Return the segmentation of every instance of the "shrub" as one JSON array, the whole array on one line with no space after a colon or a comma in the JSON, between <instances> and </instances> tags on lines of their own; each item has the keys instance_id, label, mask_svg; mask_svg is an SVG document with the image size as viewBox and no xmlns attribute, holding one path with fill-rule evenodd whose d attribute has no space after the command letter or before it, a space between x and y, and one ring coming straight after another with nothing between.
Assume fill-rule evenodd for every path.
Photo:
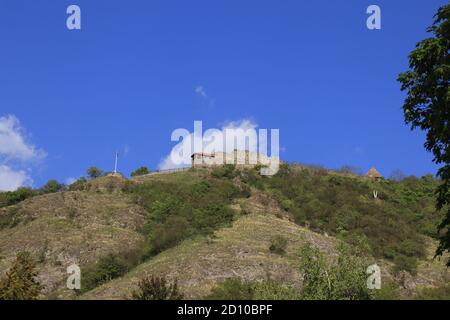
<instances>
[{"instance_id":1,"label":"shrub","mask_svg":"<svg viewBox=\"0 0 450 320\"><path fill-rule=\"evenodd\" d=\"M280 254L281 255L286 253L286 249L288 244L288 239L285 237L281 235L276 235L271 239L269 248L272 253Z\"/></svg>"},{"instance_id":2,"label":"shrub","mask_svg":"<svg viewBox=\"0 0 450 320\"><path fill-rule=\"evenodd\" d=\"M243 281L237 278L228 279L214 287L211 292L207 297L207 299L212 300L250 300L254 299L254 290L251 283Z\"/></svg>"},{"instance_id":3,"label":"shrub","mask_svg":"<svg viewBox=\"0 0 450 320\"><path fill-rule=\"evenodd\" d=\"M300 297L298 293L291 287L280 284L272 280L267 280L260 282L255 282L252 286L254 293L254 300L299 300Z\"/></svg>"},{"instance_id":4,"label":"shrub","mask_svg":"<svg viewBox=\"0 0 450 320\"><path fill-rule=\"evenodd\" d=\"M193 211L193 215L194 219L193 227L200 233L206 234L210 233L221 226L226 226L233 220L234 216L234 211L226 205L222 203L216 204L209 204L205 207Z\"/></svg>"},{"instance_id":5,"label":"shrub","mask_svg":"<svg viewBox=\"0 0 450 320\"><path fill-rule=\"evenodd\" d=\"M394 259L395 266L394 264L394 273L398 273L401 271L406 271L412 274L412 275L416 275L417 271L417 259L414 257L410 257L403 255L399 254Z\"/></svg>"},{"instance_id":6,"label":"shrub","mask_svg":"<svg viewBox=\"0 0 450 320\"><path fill-rule=\"evenodd\" d=\"M65 186L64 184L60 184L58 181L54 180L49 180L40 190L41 193L45 194L49 193L53 193L58 192L64 190Z\"/></svg>"},{"instance_id":7,"label":"shrub","mask_svg":"<svg viewBox=\"0 0 450 320\"><path fill-rule=\"evenodd\" d=\"M412 241L409 239L405 239L400 243L399 248L399 252L404 255L410 257L423 257L424 255L423 251L422 246L418 246L416 242Z\"/></svg>"},{"instance_id":8,"label":"shrub","mask_svg":"<svg viewBox=\"0 0 450 320\"><path fill-rule=\"evenodd\" d=\"M24 188L19 188L15 191L4 192L0 192L0 208L2 207L14 205L27 199L35 196L39 194L38 192L30 188L22 187Z\"/></svg>"},{"instance_id":9,"label":"shrub","mask_svg":"<svg viewBox=\"0 0 450 320\"><path fill-rule=\"evenodd\" d=\"M173 283L169 283L165 277L149 276L151 277L146 277L140 280L138 284L138 289L132 293L131 299L134 300L183 300L183 294L179 291L176 279Z\"/></svg>"},{"instance_id":10,"label":"shrub","mask_svg":"<svg viewBox=\"0 0 450 320\"><path fill-rule=\"evenodd\" d=\"M331 282L326 263L323 256L319 250L308 245L303 247L300 254L301 258L301 265L300 269L302 274L303 279L302 298L306 300L325 300L331 298Z\"/></svg>"},{"instance_id":11,"label":"shrub","mask_svg":"<svg viewBox=\"0 0 450 320\"><path fill-rule=\"evenodd\" d=\"M400 300L401 296L400 293L400 289L398 285L392 282L383 282L380 290L374 290L372 296L374 300Z\"/></svg>"},{"instance_id":12,"label":"shrub","mask_svg":"<svg viewBox=\"0 0 450 320\"><path fill-rule=\"evenodd\" d=\"M361 169L353 166L348 165L344 165L338 170L337 171L344 174L357 175L362 175L362 173Z\"/></svg>"},{"instance_id":13,"label":"shrub","mask_svg":"<svg viewBox=\"0 0 450 320\"><path fill-rule=\"evenodd\" d=\"M234 164L225 164L225 165L214 168L211 173L213 177L218 178L225 178L232 179L237 176L236 167Z\"/></svg>"},{"instance_id":14,"label":"shrub","mask_svg":"<svg viewBox=\"0 0 450 320\"><path fill-rule=\"evenodd\" d=\"M23 219L23 217L20 213L20 211L18 207L10 207L5 210L0 216L0 230L3 229L8 228L12 228L19 224Z\"/></svg>"},{"instance_id":15,"label":"shrub","mask_svg":"<svg viewBox=\"0 0 450 320\"><path fill-rule=\"evenodd\" d=\"M195 184L192 188L193 195L198 196L196 197L201 197L208 193L211 188L211 184L207 181L202 181L200 182Z\"/></svg>"},{"instance_id":16,"label":"shrub","mask_svg":"<svg viewBox=\"0 0 450 320\"><path fill-rule=\"evenodd\" d=\"M150 173L150 171L147 167L143 166L141 166L141 167L131 173L131 177L133 177L145 175Z\"/></svg>"},{"instance_id":17,"label":"shrub","mask_svg":"<svg viewBox=\"0 0 450 320\"><path fill-rule=\"evenodd\" d=\"M395 256L395 252L393 248L389 247L387 247L383 250L383 254L386 259L393 260Z\"/></svg>"},{"instance_id":18,"label":"shrub","mask_svg":"<svg viewBox=\"0 0 450 320\"><path fill-rule=\"evenodd\" d=\"M240 206L241 209L240 212L241 215L247 215L251 214L251 210L247 204L245 203L241 203Z\"/></svg>"},{"instance_id":19,"label":"shrub","mask_svg":"<svg viewBox=\"0 0 450 320\"><path fill-rule=\"evenodd\" d=\"M127 272L139 262L142 256L140 248L135 251L126 252L115 254L110 254L104 257L100 258L96 264L89 266L83 271L82 284L82 291L85 292L123 275Z\"/></svg>"},{"instance_id":20,"label":"shrub","mask_svg":"<svg viewBox=\"0 0 450 320\"><path fill-rule=\"evenodd\" d=\"M309 244L302 247L300 255L301 257L301 265L300 270L303 277L303 287L301 295L302 299L309 300L366 300L370 299L370 293L367 287L366 281L367 277L365 269L360 260L351 253L348 248L343 246L339 248L339 256L336 262L327 262L322 254L317 248L313 248Z\"/></svg>"},{"instance_id":21,"label":"shrub","mask_svg":"<svg viewBox=\"0 0 450 320\"><path fill-rule=\"evenodd\" d=\"M158 224L153 227L149 237L150 250L149 254L153 255L157 254L165 250L176 245L188 236L189 236L189 229L185 228L190 224L184 217L172 216L166 220L165 224Z\"/></svg>"},{"instance_id":22,"label":"shrub","mask_svg":"<svg viewBox=\"0 0 450 320\"><path fill-rule=\"evenodd\" d=\"M31 257L30 253L26 252L21 252L17 254L16 260L10 270L6 273L5 277L0 280L0 300L34 300L38 298L41 290L41 286L37 280L36 281L37 274L35 261Z\"/></svg>"},{"instance_id":23,"label":"shrub","mask_svg":"<svg viewBox=\"0 0 450 320\"><path fill-rule=\"evenodd\" d=\"M91 167L87 169L87 173L88 177L92 179L100 177L104 175L105 174L104 171L96 167Z\"/></svg>"},{"instance_id":24,"label":"shrub","mask_svg":"<svg viewBox=\"0 0 450 320\"><path fill-rule=\"evenodd\" d=\"M147 257L151 256L176 245L188 237L199 235L207 235L221 227L229 225L234 220L234 210L229 207L234 199L241 196L239 189L229 179L220 179L210 178L206 180L193 181L189 179L182 179L175 181L154 181L141 184L132 185L122 188L123 192L130 194L135 203L144 207L148 212L146 221L142 231L148 240L147 246L148 248Z\"/></svg>"},{"instance_id":25,"label":"shrub","mask_svg":"<svg viewBox=\"0 0 450 320\"><path fill-rule=\"evenodd\" d=\"M279 167L279 169L276 175L279 177L285 177L289 175L291 171L289 164L281 163Z\"/></svg>"},{"instance_id":26,"label":"shrub","mask_svg":"<svg viewBox=\"0 0 450 320\"><path fill-rule=\"evenodd\" d=\"M82 177L80 178L69 186L69 190L72 191L79 191L86 190L88 185L88 182L86 178Z\"/></svg>"},{"instance_id":27,"label":"shrub","mask_svg":"<svg viewBox=\"0 0 450 320\"><path fill-rule=\"evenodd\" d=\"M435 198L434 191L437 186L436 180L428 176L419 179L415 178L406 178L399 182L393 181L377 181L333 174L305 167L300 170L290 166L289 174L282 176L276 175L270 178L262 177L263 189L276 199L280 206L291 214L297 224L306 225L316 231L339 237L349 244L362 240L367 248L367 252L381 258L386 256L391 259L398 255L413 256L417 258L423 257L425 250L422 234L438 237L436 227L442 219L443 213L436 212L434 205ZM376 190L384 196L380 201L374 202L372 193Z\"/></svg>"},{"instance_id":28,"label":"shrub","mask_svg":"<svg viewBox=\"0 0 450 320\"><path fill-rule=\"evenodd\" d=\"M247 168L243 169L240 173L240 180L247 185L255 188L259 190L263 190L264 188L264 184L259 169L260 171L260 166L256 166L255 168Z\"/></svg>"},{"instance_id":29,"label":"shrub","mask_svg":"<svg viewBox=\"0 0 450 320\"><path fill-rule=\"evenodd\" d=\"M300 297L293 288L281 284L269 279L262 281L245 281L238 278L231 278L233 279L228 279L223 282L216 285L207 297L210 300L296 300Z\"/></svg>"}]
</instances>

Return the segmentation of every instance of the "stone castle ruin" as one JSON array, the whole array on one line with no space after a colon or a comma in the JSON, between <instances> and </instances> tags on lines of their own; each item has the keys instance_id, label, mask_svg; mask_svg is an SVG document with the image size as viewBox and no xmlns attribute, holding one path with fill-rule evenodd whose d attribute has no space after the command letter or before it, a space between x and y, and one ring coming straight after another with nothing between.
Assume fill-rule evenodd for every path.
<instances>
[{"instance_id":1,"label":"stone castle ruin","mask_svg":"<svg viewBox=\"0 0 450 320\"><path fill-rule=\"evenodd\" d=\"M269 166L279 160L272 157L255 152L251 152L247 150L235 150L230 153L221 152L207 153L195 153L191 156L193 168L198 168L214 166L220 166L226 164L233 164L239 167L244 167L250 168L254 167L258 165L265 166Z\"/></svg>"}]
</instances>

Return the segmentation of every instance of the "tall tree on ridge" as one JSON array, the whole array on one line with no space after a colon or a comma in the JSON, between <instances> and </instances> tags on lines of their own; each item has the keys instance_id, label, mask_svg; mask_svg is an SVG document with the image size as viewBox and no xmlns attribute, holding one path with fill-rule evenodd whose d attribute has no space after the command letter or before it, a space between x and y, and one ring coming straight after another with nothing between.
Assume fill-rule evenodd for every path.
<instances>
[{"instance_id":1,"label":"tall tree on ridge","mask_svg":"<svg viewBox=\"0 0 450 320\"><path fill-rule=\"evenodd\" d=\"M450 116L450 93L449 89L450 69L450 3L438 9L434 22L427 30L433 36L418 43L415 50L409 54L409 70L399 75L398 80L401 84L401 90L407 92L407 96L403 106L405 122L411 129L420 128L426 132L425 148L434 154L434 163L441 165L436 175L443 180L437 190L437 210L447 210L446 216L439 227L440 235L440 244L435 254L441 255L446 251L450 252ZM450 258L446 265L450 266Z\"/></svg>"}]
</instances>

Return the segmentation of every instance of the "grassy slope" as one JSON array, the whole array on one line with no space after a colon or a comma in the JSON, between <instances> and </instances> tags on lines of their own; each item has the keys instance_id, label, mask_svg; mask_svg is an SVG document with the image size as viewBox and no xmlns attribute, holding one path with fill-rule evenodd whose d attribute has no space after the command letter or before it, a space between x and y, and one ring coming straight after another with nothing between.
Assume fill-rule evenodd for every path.
<instances>
[{"instance_id":1,"label":"grassy slope","mask_svg":"<svg viewBox=\"0 0 450 320\"><path fill-rule=\"evenodd\" d=\"M262 192L254 192L250 199L241 199L232 206L239 210L244 207L249 214L239 216L232 226L215 232L213 236L201 236L184 241L179 245L163 252L137 267L127 274L83 295L82 299L120 299L128 296L139 278L149 273L164 274L171 278L176 278L188 297L203 297L215 283L230 277L241 277L247 279L262 279L268 277L299 286L298 261L297 251L305 242L312 242L333 257L338 239L311 231L294 223L290 214L279 208L278 203ZM43 262L39 264L41 282L45 285L47 292L52 292L51 297L72 297L65 289L65 268L74 262L84 265L95 262L109 253L133 249L139 246L144 239L140 230L145 220L146 213L144 209L132 203L129 196L118 191L123 183L113 178L103 178L94 182L88 190L52 194L30 199L16 206L0 209L0 221L4 228L0 230L0 274L10 266L17 251L28 250ZM413 291L415 286L433 286L449 280L449 273L442 263L430 259L435 243L428 239L429 256L420 262L418 276L413 279L406 276L405 282ZM146 180L176 183L194 184L209 175L205 172L196 171L146 177L135 180L142 182ZM271 253L269 247L271 238L276 235L285 235L289 240L287 255L281 256ZM391 262L377 260L385 274L385 278L390 277Z\"/></svg>"},{"instance_id":2,"label":"grassy slope","mask_svg":"<svg viewBox=\"0 0 450 320\"><path fill-rule=\"evenodd\" d=\"M79 191L50 194L33 198L11 207L0 209L0 216L4 222L6 216L13 223L0 229L0 273L4 273L11 264L17 252L25 250L32 253L36 259L40 261L39 266L40 282L45 286L46 293L65 288L66 268L74 262L81 266L96 262L99 258L109 253L127 250L131 247L138 247L143 240L142 236L138 231L142 225L146 214L143 209L130 203L127 197L119 193L103 193Z\"/></svg>"},{"instance_id":3,"label":"grassy slope","mask_svg":"<svg viewBox=\"0 0 450 320\"><path fill-rule=\"evenodd\" d=\"M298 248L307 241L315 243L327 252L333 252L335 240L314 233L302 228L287 220L277 218L271 215L251 214L239 218L231 228L226 228L216 232L213 237L208 238L202 237L187 241L176 247L168 250L140 266L122 278L113 281L86 294L83 298L119 299L128 296L133 288L131 284L135 283L144 275L150 273L167 275L170 279L177 278L181 287L186 291L188 298L201 297L208 293L210 288L216 283L227 278L238 277L250 280L263 279L268 276L274 279L289 283L298 283L299 276L296 271L298 261L297 256ZM284 234L291 242L284 257L269 252L270 238L276 234Z\"/></svg>"},{"instance_id":4,"label":"grassy slope","mask_svg":"<svg viewBox=\"0 0 450 320\"><path fill-rule=\"evenodd\" d=\"M123 277L112 281L84 295L81 299L121 299L129 297L139 279L148 274L162 274L172 279L178 279L181 288L187 294L187 298L200 298L205 296L215 284L228 278L237 277L249 280L260 280L269 278L300 288L300 275L298 271L299 260L298 253L301 246L306 243L310 243L318 247L329 256L335 256L338 239L313 232L294 223L286 216L266 212L260 205L260 201L257 196L245 201L250 209L250 214L239 217L232 227L216 231L213 237L200 237L186 241L174 248L165 251L149 261L142 264ZM448 277L448 272L443 264L428 257L426 261L422 261L419 267L418 275L413 279L405 279L413 291L415 286L433 286L438 285ZM275 235L284 235L289 241L286 255L281 256L270 252L269 248L271 238ZM379 259L377 262L382 268L384 280L392 278L391 269L393 264ZM404 294L409 294L408 290L404 290Z\"/></svg>"},{"instance_id":5,"label":"grassy slope","mask_svg":"<svg viewBox=\"0 0 450 320\"><path fill-rule=\"evenodd\" d=\"M298 253L301 246L308 242L318 247L329 256L335 256L336 247L340 240L325 234L316 233L293 222L293 216L279 207L278 203L266 193L255 191L249 199L239 199L233 207L239 211L244 207L249 214L239 216L232 227L219 230L210 237L200 237L186 241L174 248L167 250L141 265L123 277L112 281L82 296L83 299L122 299L128 297L139 279L148 274L166 275L169 279L177 279L188 298L200 298L205 296L215 284L231 277L238 277L248 280L264 279L268 277L297 287L301 286L298 269L299 261ZM437 286L448 280L450 275L442 262L432 260L436 244L428 238L428 255L419 264L417 276L413 278L405 273L397 276L397 280L404 283L405 287L402 294L411 295L418 287ZM271 239L276 235L284 235L289 243L286 255L281 256L270 252L269 248ZM192 174L197 178L201 173L185 173L169 176L151 176L139 179L142 181L154 179L176 181L187 178ZM379 259L375 261L381 266L384 280L395 278L392 274L393 263Z\"/></svg>"}]
</instances>

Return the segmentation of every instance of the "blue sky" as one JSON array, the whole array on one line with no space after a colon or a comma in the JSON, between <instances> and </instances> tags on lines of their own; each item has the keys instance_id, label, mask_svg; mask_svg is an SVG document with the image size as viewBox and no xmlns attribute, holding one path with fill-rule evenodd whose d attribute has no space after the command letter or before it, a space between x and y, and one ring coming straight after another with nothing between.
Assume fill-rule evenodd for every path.
<instances>
[{"instance_id":1,"label":"blue sky","mask_svg":"<svg viewBox=\"0 0 450 320\"><path fill-rule=\"evenodd\" d=\"M87 167L93 165L112 171L114 149L121 149L120 171L126 174L143 164L154 170L175 144L169 140L175 128L193 129L193 120L202 120L205 128L216 128L228 121L250 119L262 128L279 128L283 160L320 164L333 169L348 164L367 170L374 165L387 177L395 168L416 176L436 172L432 156L423 149L424 135L404 127L401 107L404 96L396 80L397 74L407 69L407 56L417 42L427 36L425 31L438 7L448 2L437 0L364 1L360 0L297 1L209 0L54 1L0 0L0 115L14 133L27 157L8 154L0 145L0 169L9 168L9 175L21 172L25 182L37 186L52 178L62 181L84 175ZM82 30L70 31L66 28L66 8L71 4L79 5L82 12ZM382 29L370 31L366 26L366 8L371 4L380 5L382 12Z\"/></svg>"}]
</instances>

